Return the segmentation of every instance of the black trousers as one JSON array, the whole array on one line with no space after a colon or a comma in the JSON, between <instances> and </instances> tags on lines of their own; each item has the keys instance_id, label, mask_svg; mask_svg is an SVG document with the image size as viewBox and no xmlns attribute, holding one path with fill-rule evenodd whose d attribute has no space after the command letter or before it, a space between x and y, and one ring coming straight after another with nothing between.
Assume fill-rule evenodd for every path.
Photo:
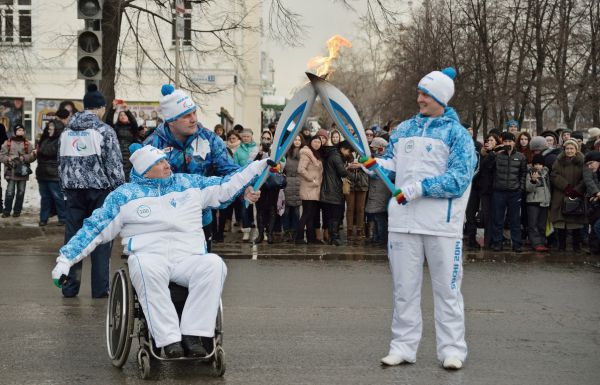
<instances>
[{"instance_id":1,"label":"black trousers","mask_svg":"<svg viewBox=\"0 0 600 385\"><path fill-rule=\"evenodd\" d=\"M106 197L109 194L110 190L86 189L64 189L65 203L65 243L67 243L83 225L84 219L88 218L94 210L102 206ZM91 254L91 278L92 298L98 298L108 296L110 277L110 258L112 246L112 242L99 245ZM81 261L71 267L68 281L62 286L62 292L65 297L75 297L78 293L80 288L82 267Z\"/></svg>"},{"instance_id":2,"label":"black trousers","mask_svg":"<svg viewBox=\"0 0 600 385\"><path fill-rule=\"evenodd\" d=\"M307 200L303 200L302 205L303 211L296 230L296 240L304 240L304 230L306 226L307 241L315 241L315 217L319 211L319 201Z\"/></svg>"},{"instance_id":3,"label":"black trousers","mask_svg":"<svg viewBox=\"0 0 600 385\"><path fill-rule=\"evenodd\" d=\"M465 230L464 232L467 237L469 242L472 242L476 240L477 225L476 220L477 212L479 211L480 203L480 195L478 189L471 189L469 198L467 203L465 219Z\"/></svg>"},{"instance_id":4,"label":"black trousers","mask_svg":"<svg viewBox=\"0 0 600 385\"><path fill-rule=\"evenodd\" d=\"M321 206L323 211L323 222L329 224L330 221L334 221L337 223L339 219L343 214L344 210L344 204L334 204L321 202Z\"/></svg>"}]
</instances>

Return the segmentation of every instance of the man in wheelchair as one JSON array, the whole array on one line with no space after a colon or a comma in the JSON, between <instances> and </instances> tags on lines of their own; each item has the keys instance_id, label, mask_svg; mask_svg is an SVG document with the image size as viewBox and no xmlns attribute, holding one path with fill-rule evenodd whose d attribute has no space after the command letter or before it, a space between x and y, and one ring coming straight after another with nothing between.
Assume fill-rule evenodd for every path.
<instances>
[{"instance_id":1,"label":"man in wheelchair","mask_svg":"<svg viewBox=\"0 0 600 385\"><path fill-rule=\"evenodd\" d=\"M128 261L130 277L147 320L149 329L158 348L163 347L165 354L168 358L189 357L204 357L207 353L201 342L201 337L213 337L222 290L227 271L226 265L218 255L207 252L202 223L202 210L224 208L244 191L254 178L264 170L268 163L274 165L270 160L256 161L234 173L224 177L209 177L187 174L173 174L163 151L148 145L133 144L130 148L133 170L130 182L119 187L108 195L102 207L94 211L74 237L61 248L52 276L55 284L60 287L68 274L71 266L88 256L99 245L110 241L120 234ZM188 288L189 292L182 314L180 322L168 288L170 281Z\"/></svg>"}]
</instances>

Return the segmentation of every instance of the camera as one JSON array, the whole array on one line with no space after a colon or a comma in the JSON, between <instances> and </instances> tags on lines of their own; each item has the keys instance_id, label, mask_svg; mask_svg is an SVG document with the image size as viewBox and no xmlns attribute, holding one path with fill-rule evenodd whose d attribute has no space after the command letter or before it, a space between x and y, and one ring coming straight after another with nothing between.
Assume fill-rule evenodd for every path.
<instances>
[{"instance_id":1,"label":"camera","mask_svg":"<svg viewBox=\"0 0 600 385\"><path fill-rule=\"evenodd\" d=\"M271 144L270 142L261 142L261 146L263 151L266 152L268 152L270 150Z\"/></svg>"},{"instance_id":2,"label":"camera","mask_svg":"<svg viewBox=\"0 0 600 385\"><path fill-rule=\"evenodd\" d=\"M496 152L505 151L509 152L511 150L511 146L509 145L502 145L504 146L499 146L495 147L493 151Z\"/></svg>"}]
</instances>

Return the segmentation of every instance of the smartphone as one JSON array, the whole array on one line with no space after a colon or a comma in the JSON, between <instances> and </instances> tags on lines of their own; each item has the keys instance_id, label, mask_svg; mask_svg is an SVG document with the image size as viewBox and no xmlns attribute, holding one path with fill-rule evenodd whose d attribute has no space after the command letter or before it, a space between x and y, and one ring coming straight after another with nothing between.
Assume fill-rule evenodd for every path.
<instances>
[{"instance_id":1,"label":"smartphone","mask_svg":"<svg viewBox=\"0 0 600 385\"><path fill-rule=\"evenodd\" d=\"M115 99L115 103L116 105L120 105L124 103L124 100L122 99Z\"/></svg>"}]
</instances>

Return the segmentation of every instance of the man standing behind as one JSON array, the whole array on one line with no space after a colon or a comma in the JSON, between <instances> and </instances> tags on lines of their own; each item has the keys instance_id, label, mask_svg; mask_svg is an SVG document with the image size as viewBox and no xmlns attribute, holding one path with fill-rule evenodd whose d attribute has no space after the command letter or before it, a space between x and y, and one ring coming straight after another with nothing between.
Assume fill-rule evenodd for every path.
<instances>
[{"instance_id":1,"label":"man standing behind","mask_svg":"<svg viewBox=\"0 0 600 385\"><path fill-rule=\"evenodd\" d=\"M452 68L447 68L442 71L434 71L422 78L417 87L417 101L420 113L411 119L403 122L393 131L384 157L376 159L377 163L395 174L395 186L402 191L395 199L401 204L392 201L389 205L389 230L388 253L393 282L394 309L392 323L392 337L389 354L380 361L386 365L397 365L403 362L414 363L422 331L420 299L424 257L427 258L433 288L435 308L435 323L437 339L437 357L445 369L460 369L467 355L465 337L463 297L460 290L463 272L462 267L462 238L465 210L469 195L469 189L476 165L475 151L472 138L461 124L455 110L446 105L454 93L454 78L457 72Z\"/></svg>"},{"instance_id":2,"label":"man standing behind","mask_svg":"<svg viewBox=\"0 0 600 385\"><path fill-rule=\"evenodd\" d=\"M90 216L95 209L101 207L107 195L113 190L125 182L121 154L117 138L113 129L101 120L105 112L106 101L95 84L91 84L83 99L84 111L75 113L60 138L58 163L60 181L64 191L66 223L65 230L65 243L67 243L82 226L84 219ZM98 246L92 254L91 285L93 298L107 297L109 291L111 242ZM62 292L65 297L75 297L79 291L81 279L82 261L71 267L68 281L62 288Z\"/></svg>"},{"instance_id":3,"label":"man standing behind","mask_svg":"<svg viewBox=\"0 0 600 385\"><path fill-rule=\"evenodd\" d=\"M163 96L160 102L160 110L165 121L155 129L153 133L145 139L144 144L153 146L164 151L174 173L186 173L207 176L225 176L237 171L240 167L229 157L225 143L213 132L205 127L197 120L196 105L189 95L171 85L167 84L162 86L161 92ZM204 234L210 251L211 230L212 215L210 211L203 211ZM253 203L259 198L260 192L254 193L250 185L246 190L244 197Z\"/></svg>"},{"instance_id":4,"label":"man standing behind","mask_svg":"<svg viewBox=\"0 0 600 385\"><path fill-rule=\"evenodd\" d=\"M522 244L520 222L520 212L522 193L525 189L525 182L527 170L527 162L526 157L515 149L515 137L512 133L504 132L501 135L503 146L496 147L496 159L494 175L494 181L492 201L494 224L492 236L492 247L494 251L502 251L504 219L507 217L510 227L512 246L513 251L518 252L522 252Z\"/></svg>"}]
</instances>

